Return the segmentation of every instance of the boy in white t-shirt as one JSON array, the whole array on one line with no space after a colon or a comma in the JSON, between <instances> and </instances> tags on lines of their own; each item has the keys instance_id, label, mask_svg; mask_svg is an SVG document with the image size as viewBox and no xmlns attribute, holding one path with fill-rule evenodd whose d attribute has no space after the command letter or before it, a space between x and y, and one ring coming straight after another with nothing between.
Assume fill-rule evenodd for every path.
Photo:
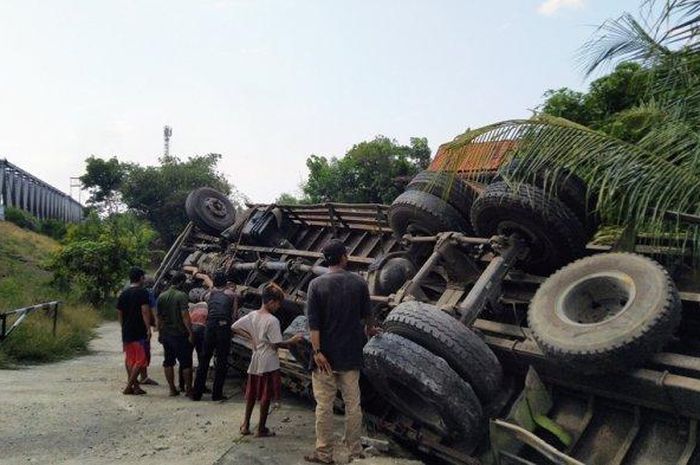
<instances>
[{"instance_id":1,"label":"boy in white t-shirt","mask_svg":"<svg viewBox=\"0 0 700 465\"><path fill-rule=\"evenodd\" d=\"M278 319L273 315L280 307L284 299L284 292L278 285L271 283L265 286L262 293L262 305L260 309L249 313L235 322L232 326L232 331L251 340L252 354L245 391L246 407L245 417L239 431L243 435L250 435L250 420L256 400L260 402L260 417L256 437L263 437L274 436L274 432L270 431L266 426L271 400L279 400L281 392L281 380L279 358L277 352L277 348L287 348L294 344L301 342L303 338L298 334L287 340L283 340Z\"/></svg>"}]
</instances>

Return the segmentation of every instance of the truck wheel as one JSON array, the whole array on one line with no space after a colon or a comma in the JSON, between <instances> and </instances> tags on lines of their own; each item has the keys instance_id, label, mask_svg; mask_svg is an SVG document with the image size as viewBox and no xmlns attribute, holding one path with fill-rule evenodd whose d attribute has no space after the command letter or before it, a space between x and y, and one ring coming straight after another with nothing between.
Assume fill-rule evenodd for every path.
<instances>
[{"instance_id":1,"label":"truck wheel","mask_svg":"<svg viewBox=\"0 0 700 465\"><path fill-rule=\"evenodd\" d=\"M588 236L584 227L574 213L558 199L546 194L543 190L535 186L521 183L512 187L505 182L497 182L489 185L485 191L474 203L471 210L472 224L480 236L517 233L528 243L529 253L518 265L524 270L533 273L547 276L563 265L583 255Z\"/></svg>"},{"instance_id":2,"label":"truck wheel","mask_svg":"<svg viewBox=\"0 0 700 465\"><path fill-rule=\"evenodd\" d=\"M546 356L564 366L574 368L588 374L623 370L640 364L666 344L680 323L682 309L677 289L664 268L653 260L639 255L624 253L607 253L581 259L561 269L546 280L539 288L530 304L528 320L533 336Z\"/></svg>"},{"instance_id":3,"label":"truck wheel","mask_svg":"<svg viewBox=\"0 0 700 465\"><path fill-rule=\"evenodd\" d=\"M189 218L197 226L205 232L212 234L219 234L234 223L235 219L235 209L229 199L223 194L211 188L205 187L192 191L188 196L185 203L186 212Z\"/></svg>"},{"instance_id":4,"label":"truck wheel","mask_svg":"<svg viewBox=\"0 0 700 465\"><path fill-rule=\"evenodd\" d=\"M491 182L507 181L511 179L525 180L544 190L548 193L552 193L567 206L568 206L586 228L589 235L595 234L599 225L599 219L595 211L595 201L589 195L586 183L579 177L563 169L557 170L546 168L539 169L534 178L526 179L528 177L524 173L525 168L518 171L520 160L515 159L499 170L499 174ZM517 177L513 175L517 173Z\"/></svg>"},{"instance_id":5,"label":"truck wheel","mask_svg":"<svg viewBox=\"0 0 700 465\"><path fill-rule=\"evenodd\" d=\"M476 196L475 191L455 173L428 171L422 171L415 176L409 183L406 189L408 191L420 191L429 193L444 200L456 210L468 221L470 217L470 208Z\"/></svg>"},{"instance_id":6,"label":"truck wheel","mask_svg":"<svg viewBox=\"0 0 700 465\"><path fill-rule=\"evenodd\" d=\"M447 441L458 441L470 452L475 448L485 431L482 407L469 384L460 378L443 359L432 354L427 350L411 341L395 334L386 333L371 339L365 346L364 351L365 370L370 381L381 395L402 413L439 435Z\"/></svg>"},{"instance_id":7,"label":"truck wheel","mask_svg":"<svg viewBox=\"0 0 700 465\"><path fill-rule=\"evenodd\" d=\"M501 388L502 370L498 359L488 346L474 332L446 313L432 305L416 301L408 301L401 304L392 310L384 322L383 327L388 332L396 334L410 340L445 360L454 371L470 384L481 402L487 403L494 399Z\"/></svg>"},{"instance_id":8,"label":"truck wheel","mask_svg":"<svg viewBox=\"0 0 700 465\"><path fill-rule=\"evenodd\" d=\"M442 199L426 192L418 191L406 191L398 196L392 203L388 212L389 222L395 234L400 237L407 233L418 235L433 235L445 231L457 231L466 232L471 230L466 220L455 209Z\"/></svg>"}]
</instances>

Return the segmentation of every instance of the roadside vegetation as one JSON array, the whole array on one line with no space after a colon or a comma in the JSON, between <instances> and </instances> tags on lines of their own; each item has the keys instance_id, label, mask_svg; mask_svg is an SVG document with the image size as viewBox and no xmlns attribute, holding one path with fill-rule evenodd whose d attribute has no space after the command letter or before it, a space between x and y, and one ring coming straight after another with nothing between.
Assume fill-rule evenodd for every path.
<instances>
[{"instance_id":1,"label":"roadside vegetation","mask_svg":"<svg viewBox=\"0 0 700 465\"><path fill-rule=\"evenodd\" d=\"M52 319L40 311L29 316L11 336L0 345L0 368L7 368L19 363L32 363L53 361L86 351L88 343L99 320L95 311L72 293L59 291L51 284L53 276L46 266L50 257L60 249L59 243L48 237L22 228L10 222L0 222L0 235L3 239L0 243L0 310L7 310L59 299L64 304L60 307L56 338L52 333ZM11 318L8 322L8 327L14 322Z\"/></svg>"}]
</instances>

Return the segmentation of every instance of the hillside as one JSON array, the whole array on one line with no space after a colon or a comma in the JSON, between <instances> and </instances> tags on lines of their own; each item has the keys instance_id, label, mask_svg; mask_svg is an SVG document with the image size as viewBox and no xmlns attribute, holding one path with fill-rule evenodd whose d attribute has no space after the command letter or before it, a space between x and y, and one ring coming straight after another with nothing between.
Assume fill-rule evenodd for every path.
<instances>
[{"instance_id":1,"label":"hillside","mask_svg":"<svg viewBox=\"0 0 700 465\"><path fill-rule=\"evenodd\" d=\"M60 245L52 239L36 233L24 230L11 223L0 221L0 312L52 300L60 300L66 304L61 307L57 335L55 339L51 333L51 320L39 312L28 317L19 329L0 345L0 367L6 367L11 364L27 362L42 362L56 360L85 350L94 328L99 319L95 311L78 302L69 295L62 294L50 286L51 274L43 267L53 251L59 250ZM13 320L8 319L8 328Z\"/></svg>"}]
</instances>

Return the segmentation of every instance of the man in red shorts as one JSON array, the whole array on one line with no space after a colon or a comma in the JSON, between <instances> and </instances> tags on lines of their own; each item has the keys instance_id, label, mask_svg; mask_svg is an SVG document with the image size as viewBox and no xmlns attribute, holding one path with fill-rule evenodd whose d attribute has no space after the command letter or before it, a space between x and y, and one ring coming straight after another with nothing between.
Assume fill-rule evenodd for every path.
<instances>
[{"instance_id":1,"label":"man in red shorts","mask_svg":"<svg viewBox=\"0 0 700 465\"><path fill-rule=\"evenodd\" d=\"M146 344L150 341L151 335L150 323L151 315L148 292L143 285L145 277L145 273L142 269L135 267L130 270L129 276L131 285L120 294L117 303L118 317L122 330L123 349L125 353L125 363L127 374L127 385L123 391L124 395L138 395L147 393L139 387L138 376L140 372L147 364Z\"/></svg>"}]
</instances>

